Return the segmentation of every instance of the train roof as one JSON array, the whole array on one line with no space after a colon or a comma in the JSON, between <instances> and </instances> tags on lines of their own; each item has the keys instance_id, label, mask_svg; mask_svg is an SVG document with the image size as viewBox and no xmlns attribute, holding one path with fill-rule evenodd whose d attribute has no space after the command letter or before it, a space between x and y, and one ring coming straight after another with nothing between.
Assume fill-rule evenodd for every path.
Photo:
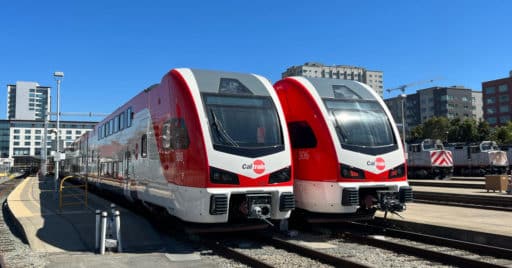
<instances>
[{"instance_id":1,"label":"train roof","mask_svg":"<svg viewBox=\"0 0 512 268\"><path fill-rule=\"evenodd\" d=\"M306 79L315 87L319 95L323 98L346 99L376 100L378 99L373 95L370 88L359 82L350 80L333 79L325 78L315 78L303 77Z\"/></svg>"},{"instance_id":2,"label":"train roof","mask_svg":"<svg viewBox=\"0 0 512 268\"><path fill-rule=\"evenodd\" d=\"M236 73L232 72L213 71L196 69L191 69L192 72L198 85L199 90L203 93L239 94L240 95L249 95L270 96L268 90L257 76L253 74Z\"/></svg>"}]
</instances>

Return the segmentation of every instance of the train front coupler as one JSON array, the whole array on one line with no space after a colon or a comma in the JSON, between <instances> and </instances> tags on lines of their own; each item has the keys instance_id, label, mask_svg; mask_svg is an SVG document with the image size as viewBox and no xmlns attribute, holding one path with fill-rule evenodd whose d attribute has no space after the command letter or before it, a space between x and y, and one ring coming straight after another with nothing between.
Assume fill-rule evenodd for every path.
<instances>
[{"instance_id":1,"label":"train front coupler","mask_svg":"<svg viewBox=\"0 0 512 268\"><path fill-rule=\"evenodd\" d=\"M271 216L272 207L271 206L271 196L268 194L248 194L245 202L247 206L247 219L259 219L265 222L271 226L274 226L269 219Z\"/></svg>"},{"instance_id":2,"label":"train front coupler","mask_svg":"<svg viewBox=\"0 0 512 268\"><path fill-rule=\"evenodd\" d=\"M405 202L400 197L401 195L399 191L383 190L381 191L377 191L377 209L385 212L384 219L386 219L388 212L397 215L402 218L398 213L406 209Z\"/></svg>"}]
</instances>

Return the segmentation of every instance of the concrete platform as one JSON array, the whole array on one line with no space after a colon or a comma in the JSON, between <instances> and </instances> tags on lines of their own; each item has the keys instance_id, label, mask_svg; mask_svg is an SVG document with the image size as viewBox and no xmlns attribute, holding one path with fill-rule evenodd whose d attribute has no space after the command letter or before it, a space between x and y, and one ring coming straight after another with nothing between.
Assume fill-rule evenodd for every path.
<instances>
[{"instance_id":1,"label":"concrete platform","mask_svg":"<svg viewBox=\"0 0 512 268\"><path fill-rule=\"evenodd\" d=\"M121 216L121 226L123 253L111 253L104 256L95 254L95 210L110 211L111 203L92 194L88 194L88 206L78 205L64 207L60 211L57 197L55 199L53 178L28 177L10 194L7 200L10 210L20 224L32 250L39 252L47 252L51 263L48 267L80 267L100 265L104 267L118 267L137 263L141 260L146 261L144 267L175 267L176 263L169 256L173 254L188 255L197 253L185 248L175 248L176 242L169 237L156 231L148 221L140 216L118 206ZM199 260L190 260L192 265L210 267L215 265L211 263L203 263ZM178 266L190 266L180 261ZM135 261L135 256L140 256L139 260Z\"/></svg>"},{"instance_id":2,"label":"concrete platform","mask_svg":"<svg viewBox=\"0 0 512 268\"><path fill-rule=\"evenodd\" d=\"M459 188L441 187L416 186L412 186L414 191L423 192L431 192L444 193L459 194L470 195L490 197L501 198L512 198L512 195L507 194L506 192L492 191L488 191L484 189Z\"/></svg>"},{"instance_id":3,"label":"concrete platform","mask_svg":"<svg viewBox=\"0 0 512 268\"><path fill-rule=\"evenodd\" d=\"M512 212L507 212L479 209L465 208L450 206L444 206L414 203L409 203L406 211L399 213L403 218L392 214L388 214L388 219L395 222L400 225L415 231L419 228L424 228L425 233L432 233L446 237L451 237L455 239L460 239L468 241L484 243L500 246L512 247ZM382 219L385 214L381 212L377 212L376 217Z\"/></svg>"}]
</instances>

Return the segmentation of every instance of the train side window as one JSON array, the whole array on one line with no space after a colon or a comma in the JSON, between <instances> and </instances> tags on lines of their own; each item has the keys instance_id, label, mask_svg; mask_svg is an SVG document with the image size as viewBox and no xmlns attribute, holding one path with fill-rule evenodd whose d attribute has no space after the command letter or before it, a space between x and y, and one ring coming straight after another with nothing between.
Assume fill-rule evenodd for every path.
<instances>
[{"instance_id":1,"label":"train side window","mask_svg":"<svg viewBox=\"0 0 512 268\"><path fill-rule=\"evenodd\" d=\"M147 157L147 135L145 134L143 134L141 138L141 145L140 149L141 151L140 153L143 158Z\"/></svg>"},{"instance_id":2,"label":"train side window","mask_svg":"<svg viewBox=\"0 0 512 268\"><path fill-rule=\"evenodd\" d=\"M116 133L119 131L119 116L116 116L114 119L114 128L113 132Z\"/></svg>"},{"instance_id":3,"label":"train side window","mask_svg":"<svg viewBox=\"0 0 512 268\"><path fill-rule=\"evenodd\" d=\"M125 173L124 173L127 178L129 176L130 164L131 159L131 155L129 151L128 150L125 154L125 159L126 163L125 167L126 165Z\"/></svg>"},{"instance_id":4,"label":"train side window","mask_svg":"<svg viewBox=\"0 0 512 268\"><path fill-rule=\"evenodd\" d=\"M131 127L133 118L132 108L131 107L127 109L127 127Z\"/></svg>"},{"instance_id":5,"label":"train side window","mask_svg":"<svg viewBox=\"0 0 512 268\"><path fill-rule=\"evenodd\" d=\"M114 132L114 121L112 118L109 122L109 135L112 135Z\"/></svg>"},{"instance_id":6,"label":"train side window","mask_svg":"<svg viewBox=\"0 0 512 268\"><path fill-rule=\"evenodd\" d=\"M162 143L164 149L188 149L190 142L185 122L183 118L174 118L167 122L163 124L162 134Z\"/></svg>"},{"instance_id":7,"label":"train side window","mask_svg":"<svg viewBox=\"0 0 512 268\"><path fill-rule=\"evenodd\" d=\"M290 133L290 137L293 148L315 148L317 145L317 141L314 133L312 129L306 121L298 121L294 122L289 122L288 126Z\"/></svg>"},{"instance_id":8,"label":"train side window","mask_svg":"<svg viewBox=\"0 0 512 268\"><path fill-rule=\"evenodd\" d=\"M122 112L119 117L119 122L120 130L123 130L125 127L125 114L127 113L123 112Z\"/></svg>"}]
</instances>

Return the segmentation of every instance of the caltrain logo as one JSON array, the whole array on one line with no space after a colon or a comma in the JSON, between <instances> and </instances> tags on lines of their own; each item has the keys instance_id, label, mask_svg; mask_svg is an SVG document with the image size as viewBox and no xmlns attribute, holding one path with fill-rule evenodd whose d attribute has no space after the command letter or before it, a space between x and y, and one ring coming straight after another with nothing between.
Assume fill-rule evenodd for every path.
<instances>
[{"instance_id":1,"label":"caltrain logo","mask_svg":"<svg viewBox=\"0 0 512 268\"><path fill-rule=\"evenodd\" d=\"M386 165L385 164L385 160L383 158L379 157L374 160L376 161L367 161L367 165L370 166L375 166L377 170L381 170L385 169Z\"/></svg>"},{"instance_id":2,"label":"caltrain logo","mask_svg":"<svg viewBox=\"0 0 512 268\"><path fill-rule=\"evenodd\" d=\"M258 159L253 162L254 163L249 164L245 164L245 162L242 166L242 169L251 169L257 174L262 174L265 170L265 163L261 160Z\"/></svg>"}]
</instances>

